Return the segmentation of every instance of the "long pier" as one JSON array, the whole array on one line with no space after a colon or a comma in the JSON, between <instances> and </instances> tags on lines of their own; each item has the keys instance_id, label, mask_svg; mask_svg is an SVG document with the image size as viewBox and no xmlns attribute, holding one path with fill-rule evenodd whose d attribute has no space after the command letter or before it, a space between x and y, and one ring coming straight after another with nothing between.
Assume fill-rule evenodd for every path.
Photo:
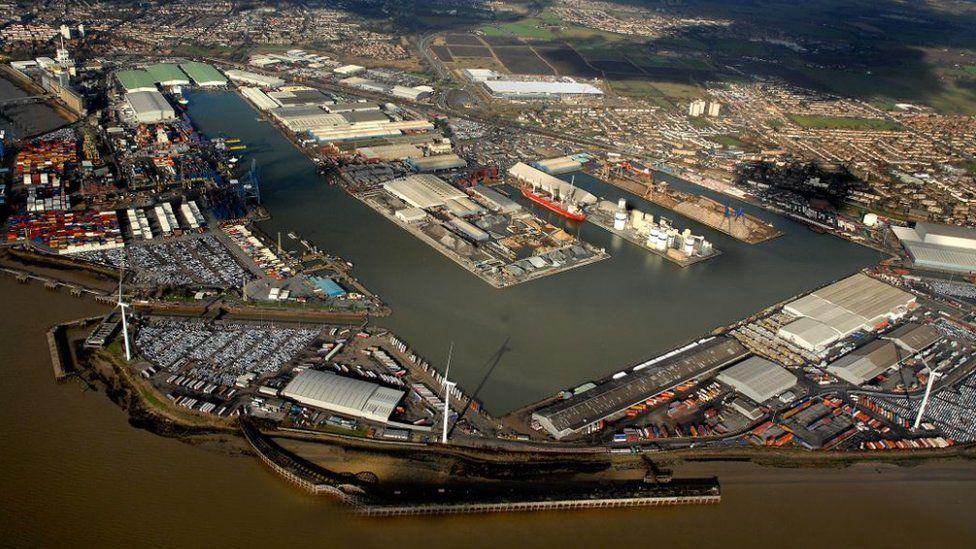
<instances>
[{"instance_id":1,"label":"long pier","mask_svg":"<svg viewBox=\"0 0 976 549\"><path fill-rule=\"evenodd\" d=\"M683 505L718 504L721 500L721 493L717 492L698 495L660 496L584 499L570 499L502 502L490 503L473 501L468 503L401 505L380 506L376 505L369 505L361 507L354 512L359 515L371 517L383 517L462 514L543 511L625 508L632 507L653 507Z\"/></svg>"}]
</instances>

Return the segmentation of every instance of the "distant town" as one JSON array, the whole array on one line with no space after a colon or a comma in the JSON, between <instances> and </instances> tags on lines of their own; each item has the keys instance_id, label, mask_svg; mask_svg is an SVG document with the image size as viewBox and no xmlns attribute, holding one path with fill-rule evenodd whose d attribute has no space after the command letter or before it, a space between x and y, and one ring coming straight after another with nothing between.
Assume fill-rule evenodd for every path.
<instances>
[{"instance_id":1,"label":"distant town","mask_svg":"<svg viewBox=\"0 0 976 549\"><path fill-rule=\"evenodd\" d=\"M65 320L47 333L55 381L104 388L134 419L165 436L220 432L240 438L274 472L306 492L335 497L366 517L719 503L722 489L715 478L677 478L657 463L673 455L782 455L784 459L903 459L971 455L976 435L976 249L976 103L933 93L934 103L846 94L750 68L767 62L768 48L794 55L840 47L780 32L745 37L728 19L585 0L558 0L537 12L519 2L441 1L422 6L379 2L106 2L0 3L0 222L0 271L11 278L105 305L105 316ZM388 322L400 304L375 288L391 288L344 255L375 242L357 224L373 218L409 236L431 256L391 249L385 278L443 262L491 292L523 292L529 308L539 287L561 295L580 292L577 275L602 267L610 284L628 278L613 264L622 247L666 275L692 280L760 251L781 263L806 252L778 245L795 234L870 250L881 259L760 306L745 317L644 352L638 361L609 365L518 409L504 410L458 379L454 337L443 333L441 348L419 350ZM583 472L596 455L623 469L643 469L642 479L559 480L550 488L472 473L458 483L411 479L407 457L396 474L350 474L315 449L327 446L446 456L505 467L562 468ZM304 227L268 197L296 192L295 181L260 162L262 148L291 148L313 191L349 197L348 219L325 216ZM691 28L698 38L734 43L742 63L697 53L681 39ZM325 249L310 233L320 225L349 235L345 251ZM566 310L578 323L599 324L596 312ZM456 315L482 315L471 303L457 302ZM663 321L650 312L635 336ZM232 122L246 120L266 133L237 130ZM298 209L318 208L305 194ZM461 11L464 24L443 25ZM559 338L541 326L538 338Z\"/></svg>"}]
</instances>

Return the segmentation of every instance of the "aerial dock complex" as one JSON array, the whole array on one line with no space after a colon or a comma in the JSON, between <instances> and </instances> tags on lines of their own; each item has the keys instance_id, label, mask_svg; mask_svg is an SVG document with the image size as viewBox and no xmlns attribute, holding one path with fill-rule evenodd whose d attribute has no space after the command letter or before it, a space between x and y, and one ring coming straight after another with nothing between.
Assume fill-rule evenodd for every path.
<instances>
[{"instance_id":1,"label":"aerial dock complex","mask_svg":"<svg viewBox=\"0 0 976 549\"><path fill-rule=\"evenodd\" d=\"M564 230L540 219L498 191L484 186L462 190L431 174L415 174L384 182L376 188L357 193L358 197L371 207L496 288L501 288L528 281L601 260L610 257L606 252L576 238Z\"/></svg>"}]
</instances>

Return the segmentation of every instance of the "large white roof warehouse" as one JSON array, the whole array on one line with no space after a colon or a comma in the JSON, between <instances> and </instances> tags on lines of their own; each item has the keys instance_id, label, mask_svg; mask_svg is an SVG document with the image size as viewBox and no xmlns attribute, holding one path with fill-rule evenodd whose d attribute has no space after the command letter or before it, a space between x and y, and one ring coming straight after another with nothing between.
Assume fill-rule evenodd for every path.
<instances>
[{"instance_id":1,"label":"large white roof warehouse","mask_svg":"<svg viewBox=\"0 0 976 549\"><path fill-rule=\"evenodd\" d=\"M393 180L383 183L384 189L414 207L426 209L445 205L448 201L466 198L466 194L435 176L428 174L420 174Z\"/></svg>"},{"instance_id":2,"label":"large white roof warehouse","mask_svg":"<svg viewBox=\"0 0 976 549\"><path fill-rule=\"evenodd\" d=\"M835 341L842 339L859 330L871 331L884 321L902 317L917 299L911 294L860 273L820 289L786 305L783 310L800 319L781 327L777 335L811 351L820 352Z\"/></svg>"},{"instance_id":3,"label":"large white roof warehouse","mask_svg":"<svg viewBox=\"0 0 976 549\"><path fill-rule=\"evenodd\" d=\"M915 228L893 226L892 229L917 267L967 273L976 272L976 229L919 222Z\"/></svg>"},{"instance_id":4,"label":"large white roof warehouse","mask_svg":"<svg viewBox=\"0 0 976 549\"><path fill-rule=\"evenodd\" d=\"M724 370L717 376L717 380L728 385L758 403L766 401L782 393L796 385L798 379L784 368L764 358L757 356L753 356Z\"/></svg>"},{"instance_id":5,"label":"large white roof warehouse","mask_svg":"<svg viewBox=\"0 0 976 549\"><path fill-rule=\"evenodd\" d=\"M339 376L331 373L312 370L307 370L297 375L282 391L281 395L306 405L336 412L345 415L383 423L388 422L391 415L405 393L401 391L365 381Z\"/></svg>"},{"instance_id":6,"label":"large white roof warehouse","mask_svg":"<svg viewBox=\"0 0 976 549\"><path fill-rule=\"evenodd\" d=\"M522 81L508 80L487 80L482 83L493 95L500 96L525 97L551 97L581 95L603 95L602 90L590 84L575 82Z\"/></svg>"}]
</instances>

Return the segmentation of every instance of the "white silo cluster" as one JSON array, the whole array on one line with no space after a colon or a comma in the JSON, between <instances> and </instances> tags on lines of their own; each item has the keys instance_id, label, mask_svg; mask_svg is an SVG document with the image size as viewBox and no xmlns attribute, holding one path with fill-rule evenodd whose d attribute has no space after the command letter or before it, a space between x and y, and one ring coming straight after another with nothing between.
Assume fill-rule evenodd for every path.
<instances>
[{"instance_id":1,"label":"white silo cluster","mask_svg":"<svg viewBox=\"0 0 976 549\"><path fill-rule=\"evenodd\" d=\"M656 223L653 215L636 209L628 211L625 199L621 198L618 202L614 214L614 230L623 231L627 229L628 221L631 228L639 235L644 236L646 247L662 253L667 253L671 248L688 256L703 255L710 255L712 251L712 244L699 235L692 235L690 229L686 229L680 232L665 219L661 217Z\"/></svg>"}]
</instances>

